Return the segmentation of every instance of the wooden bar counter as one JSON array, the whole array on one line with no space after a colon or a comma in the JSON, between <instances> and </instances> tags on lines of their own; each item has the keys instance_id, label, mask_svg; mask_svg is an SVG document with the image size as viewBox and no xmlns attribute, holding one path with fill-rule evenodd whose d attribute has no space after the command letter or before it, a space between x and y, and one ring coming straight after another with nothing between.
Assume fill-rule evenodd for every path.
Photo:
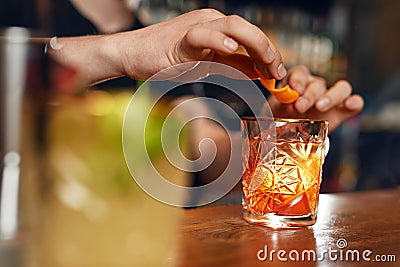
<instances>
[{"instance_id":1,"label":"wooden bar counter","mask_svg":"<svg viewBox=\"0 0 400 267\"><path fill-rule=\"evenodd\" d=\"M334 194L321 194L317 222L313 227L292 229L276 230L247 223L242 219L241 205L228 205L199 208L185 211L180 231L180 241L179 266L190 267L223 266L227 267L236 266L378 266L386 267L393 266L400 266L400 188L395 189Z\"/></svg>"}]
</instances>

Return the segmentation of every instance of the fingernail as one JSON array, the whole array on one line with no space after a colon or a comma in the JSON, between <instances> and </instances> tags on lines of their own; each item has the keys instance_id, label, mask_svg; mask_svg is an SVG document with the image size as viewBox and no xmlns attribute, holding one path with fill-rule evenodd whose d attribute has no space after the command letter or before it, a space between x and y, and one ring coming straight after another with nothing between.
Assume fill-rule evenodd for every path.
<instances>
[{"instance_id":1,"label":"fingernail","mask_svg":"<svg viewBox=\"0 0 400 267\"><path fill-rule=\"evenodd\" d=\"M278 67L277 71L280 79L284 78L286 76L287 72L284 66L282 65L284 64L280 64Z\"/></svg>"},{"instance_id":2,"label":"fingernail","mask_svg":"<svg viewBox=\"0 0 400 267\"><path fill-rule=\"evenodd\" d=\"M330 99L328 97L324 97L320 99L319 99L316 104L316 107L321 111L326 111L330 102Z\"/></svg>"},{"instance_id":3,"label":"fingernail","mask_svg":"<svg viewBox=\"0 0 400 267\"><path fill-rule=\"evenodd\" d=\"M270 63L274 60L275 54L273 50L272 50L270 46L269 46L267 50L267 59L268 63Z\"/></svg>"},{"instance_id":4,"label":"fingernail","mask_svg":"<svg viewBox=\"0 0 400 267\"><path fill-rule=\"evenodd\" d=\"M308 109L309 101L305 98L301 97L296 101L296 105L299 112L304 112Z\"/></svg>"},{"instance_id":5,"label":"fingernail","mask_svg":"<svg viewBox=\"0 0 400 267\"><path fill-rule=\"evenodd\" d=\"M234 50L235 52L238 48L238 43L232 39L230 38L225 38L223 42L224 46L226 47L233 52Z\"/></svg>"}]
</instances>

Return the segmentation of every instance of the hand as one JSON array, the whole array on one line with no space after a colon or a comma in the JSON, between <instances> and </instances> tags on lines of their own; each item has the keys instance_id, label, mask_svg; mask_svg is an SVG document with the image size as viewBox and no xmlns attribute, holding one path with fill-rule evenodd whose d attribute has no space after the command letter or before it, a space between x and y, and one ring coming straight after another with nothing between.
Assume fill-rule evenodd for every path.
<instances>
[{"instance_id":1,"label":"hand","mask_svg":"<svg viewBox=\"0 0 400 267\"><path fill-rule=\"evenodd\" d=\"M106 35L87 36L63 38L58 38L56 48L51 46L48 51L62 63L73 66L81 72L87 83L94 84L107 79L123 76L128 76L137 80L143 80L148 78L162 70L178 64L193 61L213 61L229 65L241 71L252 79L259 77L254 69L254 61L263 76L280 80L286 76L287 72L283 64L281 55L268 38L259 28L237 15L227 16L213 9L202 9L183 14L170 20L137 30ZM249 56L237 53L239 46L244 47Z\"/></svg>"},{"instance_id":2,"label":"hand","mask_svg":"<svg viewBox=\"0 0 400 267\"><path fill-rule=\"evenodd\" d=\"M280 54L268 38L259 28L240 17L235 15L227 16L215 10L209 9L202 9L193 11L164 22L147 27L140 30L117 34L112 36L115 40L115 44L120 54L120 58L124 59L122 68L126 75L138 79L145 79L161 70L180 63L203 60L223 63L231 66L243 72L251 78L258 77L253 68L254 60L264 76L282 79L287 73ZM240 44L245 48L250 57L235 53L238 49Z\"/></svg>"},{"instance_id":3,"label":"hand","mask_svg":"<svg viewBox=\"0 0 400 267\"><path fill-rule=\"evenodd\" d=\"M324 79L311 75L308 69L303 66L297 66L290 69L287 76L282 80L282 84L288 84L294 89L299 92L300 96L293 104L286 105L278 102L276 98L272 97L268 100L272 112L275 117L298 118L308 118L317 120L321 119L329 121L329 130L332 131L345 120L355 115L361 111L364 105L364 102L360 95L352 94L352 86L346 81L342 80L335 83L332 87L328 88Z\"/></svg>"}]
</instances>

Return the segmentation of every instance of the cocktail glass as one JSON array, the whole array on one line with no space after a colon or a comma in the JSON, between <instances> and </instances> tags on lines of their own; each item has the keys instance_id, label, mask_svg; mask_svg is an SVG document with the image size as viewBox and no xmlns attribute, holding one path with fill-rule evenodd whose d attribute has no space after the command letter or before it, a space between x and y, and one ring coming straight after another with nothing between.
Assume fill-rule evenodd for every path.
<instances>
[{"instance_id":1,"label":"cocktail glass","mask_svg":"<svg viewBox=\"0 0 400 267\"><path fill-rule=\"evenodd\" d=\"M316 221L319 191L321 180L323 162L327 151L327 144L328 122L320 120L296 119L278 119L251 117L242 117L243 161L244 172L242 177L243 191L243 216L246 221L276 228L296 227L313 225Z\"/></svg>"}]
</instances>

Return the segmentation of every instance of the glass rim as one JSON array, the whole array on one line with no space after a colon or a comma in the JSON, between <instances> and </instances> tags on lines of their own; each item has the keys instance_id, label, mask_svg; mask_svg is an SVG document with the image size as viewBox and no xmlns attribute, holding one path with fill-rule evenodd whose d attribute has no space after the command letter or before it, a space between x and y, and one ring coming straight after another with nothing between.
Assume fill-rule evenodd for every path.
<instances>
[{"instance_id":1,"label":"glass rim","mask_svg":"<svg viewBox=\"0 0 400 267\"><path fill-rule=\"evenodd\" d=\"M255 121L259 120L263 121L272 120L275 122L286 122L305 123L320 123L329 124L329 121L325 120L319 120L303 118L278 118L272 117L274 118L269 117L259 116L244 116L239 118L242 120L251 121Z\"/></svg>"}]
</instances>

